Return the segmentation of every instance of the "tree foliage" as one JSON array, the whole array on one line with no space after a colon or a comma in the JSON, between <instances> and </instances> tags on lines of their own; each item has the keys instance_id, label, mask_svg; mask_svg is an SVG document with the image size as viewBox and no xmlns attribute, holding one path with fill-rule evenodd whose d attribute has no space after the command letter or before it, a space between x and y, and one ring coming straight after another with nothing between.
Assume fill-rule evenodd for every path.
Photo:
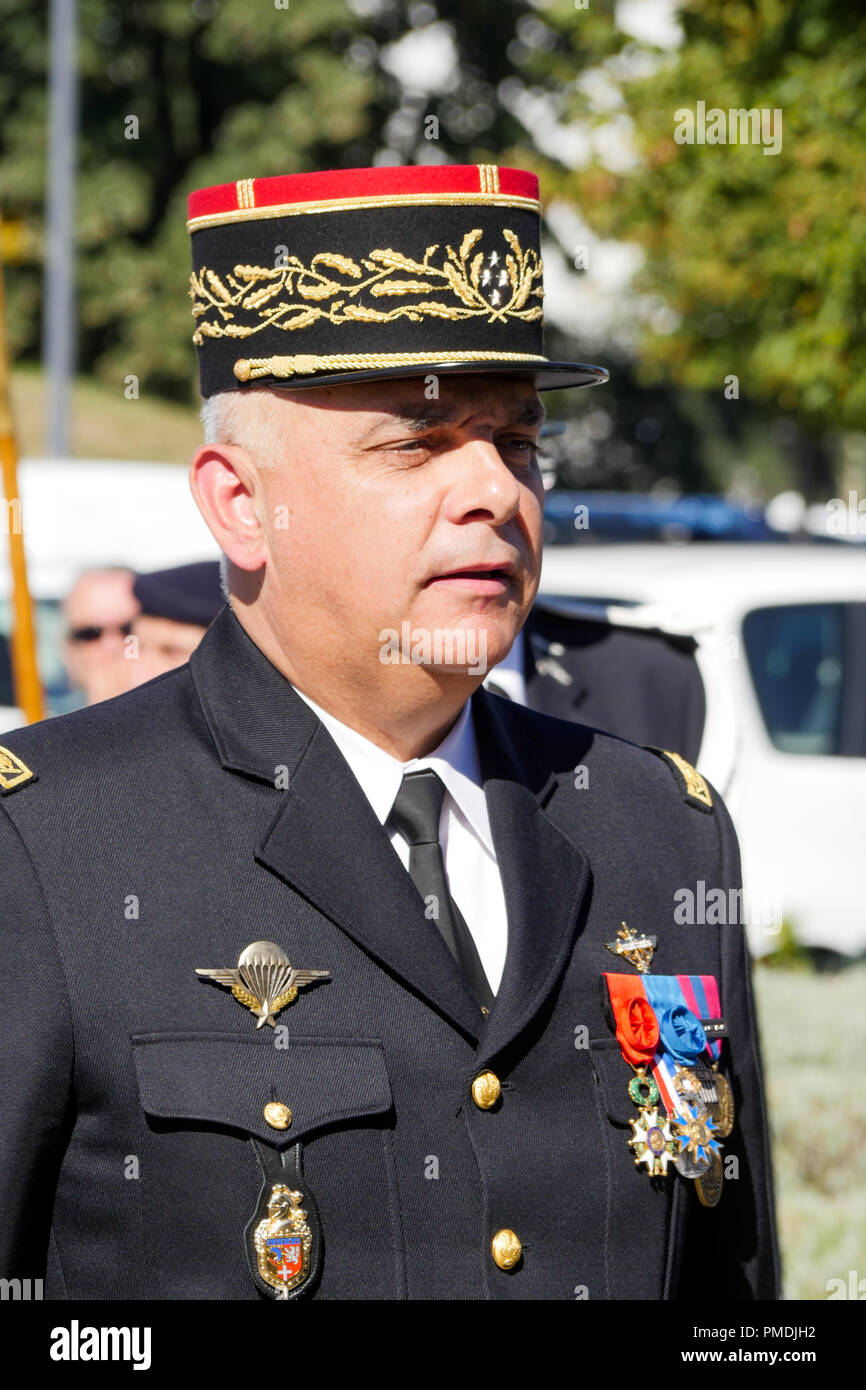
<instances>
[{"instance_id":1,"label":"tree foliage","mask_svg":"<svg viewBox=\"0 0 866 1390\"><path fill-rule=\"evenodd\" d=\"M637 161L632 169L613 171L597 159L585 169L565 170L546 161L545 185L577 203L599 234L640 243L646 258L637 288L664 301L677 318L661 330L647 324L640 346L644 377L719 392L727 375L738 375L741 391L821 426L866 427L866 264L862 253L866 229L866 15L825 0L746 0L719 5L715 0L688 0L681 12L685 41L673 54L660 54L648 75L635 59L636 45L623 34L605 57L598 23L591 33L602 69L621 93ZM676 143L677 111L696 108L700 100L709 108L782 110L782 149L774 156L760 145ZM586 14L559 0L542 12L558 39L552 52L537 51L532 62L533 79L564 93L563 118L605 122L585 88L569 87L565 73L587 42Z\"/></svg>"}]
</instances>

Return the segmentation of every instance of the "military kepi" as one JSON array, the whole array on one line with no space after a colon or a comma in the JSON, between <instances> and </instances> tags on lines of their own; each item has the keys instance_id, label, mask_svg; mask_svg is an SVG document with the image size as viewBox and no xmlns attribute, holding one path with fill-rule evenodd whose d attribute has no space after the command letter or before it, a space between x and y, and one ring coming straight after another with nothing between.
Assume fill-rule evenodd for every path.
<instances>
[{"instance_id":1,"label":"military kepi","mask_svg":"<svg viewBox=\"0 0 866 1390\"><path fill-rule=\"evenodd\" d=\"M547 359L544 352L538 180L529 172L489 164L352 169L243 180L193 192L188 201L193 264L191 294L202 396L257 386L297 387L431 373L482 371L533 373L538 390L589 385L608 379L604 368Z\"/></svg>"}]
</instances>

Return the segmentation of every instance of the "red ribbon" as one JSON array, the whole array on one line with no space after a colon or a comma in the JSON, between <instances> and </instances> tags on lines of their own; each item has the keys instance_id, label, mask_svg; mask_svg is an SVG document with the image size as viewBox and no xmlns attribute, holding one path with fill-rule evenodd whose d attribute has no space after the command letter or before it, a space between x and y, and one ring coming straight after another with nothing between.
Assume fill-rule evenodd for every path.
<instances>
[{"instance_id":1,"label":"red ribbon","mask_svg":"<svg viewBox=\"0 0 866 1390\"><path fill-rule=\"evenodd\" d=\"M651 1061L656 1051L659 1039L659 1025L654 1011L648 1001L640 977L606 973L605 977L614 1017L616 1035L622 1054L626 1061L635 1066L643 1066Z\"/></svg>"}]
</instances>

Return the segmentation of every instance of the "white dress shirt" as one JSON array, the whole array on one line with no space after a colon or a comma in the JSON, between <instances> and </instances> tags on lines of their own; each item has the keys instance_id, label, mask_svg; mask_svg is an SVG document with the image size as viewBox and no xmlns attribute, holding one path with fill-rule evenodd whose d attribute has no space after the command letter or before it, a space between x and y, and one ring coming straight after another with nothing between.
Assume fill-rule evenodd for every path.
<instances>
[{"instance_id":1,"label":"white dress shirt","mask_svg":"<svg viewBox=\"0 0 866 1390\"><path fill-rule=\"evenodd\" d=\"M492 839L469 700L444 740L429 755L403 763L336 718L295 688L298 694L321 719L358 781L381 825L386 824L405 773L433 768L447 789L441 812L439 834L449 888L471 932L491 988L495 994L501 982L507 949L507 915L504 894ZM390 841L408 871L409 846L400 833L388 827Z\"/></svg>"},{"instance_id":2,"label":"white dress shirt","mask_svg":"<svg viewBox=\"0 0 866 1390\"><path fill-rule=\"evenodd\" d=\"M507 656L492 669L484 682L485 687L496 687L514 702L522 706L527 704L524 668L524 633L520 629Z\"/></svg>"}]
</instances>

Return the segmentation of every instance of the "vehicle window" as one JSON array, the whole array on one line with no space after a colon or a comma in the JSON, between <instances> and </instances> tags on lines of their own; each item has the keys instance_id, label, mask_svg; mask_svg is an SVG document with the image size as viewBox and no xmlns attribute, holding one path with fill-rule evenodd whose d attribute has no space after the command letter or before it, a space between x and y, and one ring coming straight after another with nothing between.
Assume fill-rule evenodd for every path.
<instances>
[{"instance_id":1,"label":"vehicle window","mask_svg":"<svg viewBox=\"0 0 866 1390\"><path fill-rule=\"evenodd\" d=\"M771 607L755 610L746 615L743 624L744 646L761 711L771 742L782 751L795 754L840 755L844 697L846 632L845 604L824 603Z\"/></svg>"}]
</instances>

